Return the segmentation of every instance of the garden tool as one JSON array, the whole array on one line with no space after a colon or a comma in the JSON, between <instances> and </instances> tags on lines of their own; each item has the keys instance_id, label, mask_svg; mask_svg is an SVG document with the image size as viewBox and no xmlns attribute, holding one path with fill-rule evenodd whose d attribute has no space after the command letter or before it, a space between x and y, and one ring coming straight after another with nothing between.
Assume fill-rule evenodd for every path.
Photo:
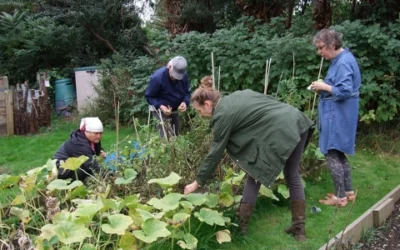
<instances>
[{"instance_id":1,"label":"garden tool","mask_svg":"<svg viewBox=\"0 0 400 250\"><path fill-rule=\"evenodd\" d=\"M247 236L248 231L247 230L248 224L253 213L254 207L254 205L253 204L241 202L239 206L236 210L236 216L239 218L240 222L239 226L242 235Z\"/></svg>"},{"instance_id":2,"label":"garden tool","mask_svg":"<svg viewBox=\"0 0 400 250\"><path fill-rule=\"evenodd\" d=\"M297 241L302 241L306 240L305 231L305 200L292 200L291 203L292 224L289 228L285 229L285 232L294 236Z\"/></svg>"}]
</instances>

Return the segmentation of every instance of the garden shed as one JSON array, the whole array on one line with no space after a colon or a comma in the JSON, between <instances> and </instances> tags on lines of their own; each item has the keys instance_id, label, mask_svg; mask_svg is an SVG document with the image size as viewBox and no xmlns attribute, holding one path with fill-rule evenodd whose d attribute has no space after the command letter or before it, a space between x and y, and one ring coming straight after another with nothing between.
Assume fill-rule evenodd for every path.
<instances>
[{"instance_id":1,"label":"garden shed","mask_svg":"<svg viewBox=\"0 0 400 250\"><path fill-rule=\"evenodd\" d=\"M78 111L82 111L88 104L90 104L93 99L97 97L97 92L96 94L95 88L99 83L99 78L97 68L95 65L90 67L83 67L74 69L75 73L76 88L77 98L77 107Z\"/></svg>"}]
</instances>

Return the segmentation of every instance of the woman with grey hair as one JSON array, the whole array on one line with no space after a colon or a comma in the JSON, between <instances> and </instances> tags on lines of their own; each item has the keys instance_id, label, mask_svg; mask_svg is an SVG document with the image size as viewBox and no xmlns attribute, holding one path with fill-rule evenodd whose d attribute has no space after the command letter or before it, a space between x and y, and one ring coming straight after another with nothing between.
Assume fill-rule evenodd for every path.
<instances>
[{"instance_id":1,"label":"woman with grey hair","mask_svg":"<svg viewBox=\"0 0 400 250\"><path fill-rule=\"evenodd\" d=\"M312 90L319 92L320 98L318 110L319 145L321 152L325 155L335 188L335 194L328 193L324 200L318 201L323 204L342 207L346 206L347 202L356 199L352 185L351 168L345 154L353 155L355 151L355 142L358 119L359 99L359 91L361 84L361 76L358 64L353 54L346 48L342 48L342 34L332 29L323 29L316 34L313 40L313 44L317 49L318 54L324 58L331 61L325 80L312 82L311 87Z\"/></svg>"}]
</instances>

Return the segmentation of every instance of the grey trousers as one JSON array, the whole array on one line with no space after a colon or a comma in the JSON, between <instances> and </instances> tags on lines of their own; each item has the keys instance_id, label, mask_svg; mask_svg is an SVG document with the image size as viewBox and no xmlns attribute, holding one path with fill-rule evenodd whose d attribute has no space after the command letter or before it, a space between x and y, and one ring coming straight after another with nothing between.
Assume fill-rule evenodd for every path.
<instances>
[{"instance_id":1,"label":"grey trousers","mask_svg":"<svg viewBox=\"0 0 400 250\"><path fill-rule=\"evenodd\" d=\"M300 171L300 163L302 154L307 140L308 134L308 130L301 135L301 139L287 160L283 170L284 176L286 181L289 188L290 200L305 200L304 188L301 182ZM242 199L242 202L251 204L256 205L257 196L261 185L261 183L256 181L255 179L248 175L247 176Z\"/></svg>"},{"instance_id":2,"label":"grey trousers","mask_svg":"<svg viewBox=\"0 0 400 250\"><path fill-rule=\"evenodd\" d=\"M151 111L153 116L154 117L159 121L160 121L157 126L160 132L160 137L162 138L166 137L165 133L163 132L167 133L167 137L176 136L178 136L179 130L179 123L180 125L179 118L179 113L175 111L170 115L168 116L161 112L163 121L164 123L164 130L161 123L161 118L158 111Z\"/></svg>"}]
</instances>

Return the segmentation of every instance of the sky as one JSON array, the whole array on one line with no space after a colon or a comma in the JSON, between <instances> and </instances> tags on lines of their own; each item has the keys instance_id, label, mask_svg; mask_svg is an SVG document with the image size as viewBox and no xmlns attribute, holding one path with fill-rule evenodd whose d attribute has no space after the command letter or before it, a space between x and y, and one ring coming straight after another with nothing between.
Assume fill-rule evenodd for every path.
<instances>
[{"instance_id":1,"label":"sky","mask_svg":"<svg viewBox=\"0 0 400 250\"><path fill-rule=\"evenodd\" d=\"M154 9L150 6L150 2L156 2L153 0L135 0L135 4L138 8L142 8L143 10L143 11L140 15L140 17L143 21L144 23L150 20L152 15L154 14Z\"/></svg>"}]
</instances>

